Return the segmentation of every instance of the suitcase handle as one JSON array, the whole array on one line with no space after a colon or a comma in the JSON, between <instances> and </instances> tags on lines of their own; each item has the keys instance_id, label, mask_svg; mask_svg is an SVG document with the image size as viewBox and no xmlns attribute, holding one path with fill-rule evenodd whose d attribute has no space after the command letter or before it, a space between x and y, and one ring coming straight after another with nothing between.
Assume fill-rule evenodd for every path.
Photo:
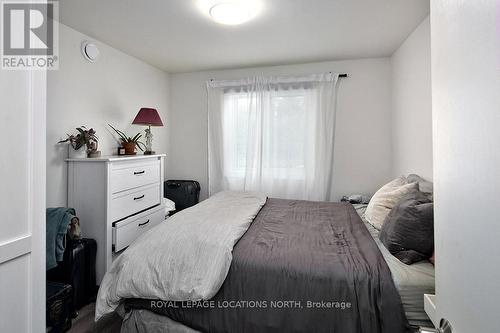
<instances>
[{"instance_id":1,"label":"suitcase handle","mask_svg":"<svg viewBox=\"0 0 500 333\"><path fill-rule=\"evenodd\" d=\"M149 223L150 222L149 218L147 221L143 223L139 223L138 226L140 227L145 225Z\"/></svg>"},{"instance_id":2,"label":"suitcase handle","mask_svg":"<svg viewBox=\"0 0 500 333\"><path fill-rule=\"evenodd\" d=\"M174 187L176 188L181 186L181 184L179 183L167 183L167 186L171 188L175 188Z\"/></svg>"},{"instance_id":3,"label":"suitcase handle","mask_svg":"<svg viewBox=\"0 0 500 333\"><path fill-rule=\"evenodd\" d=\"M146 173L145 172L145 170L141 170L143 171L138 171L134 172L134 175L138 175Z\"/></svg>"},{"instance_id":4,"label":"suitcase handle","mask_svg":"<svg viewBox=\"0 0 500 333\"><path fill-rule=\"evenodd\" d=\"M144 198L145 196L146 195L142 195L138 197L134 197L134 200L138 200Z\"/></svg>"}]
</instances>

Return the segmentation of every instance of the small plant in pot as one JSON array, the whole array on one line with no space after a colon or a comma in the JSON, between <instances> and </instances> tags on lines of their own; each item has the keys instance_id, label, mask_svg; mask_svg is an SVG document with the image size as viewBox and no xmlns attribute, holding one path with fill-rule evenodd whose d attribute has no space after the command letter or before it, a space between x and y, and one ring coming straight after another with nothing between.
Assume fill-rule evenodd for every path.
<instances>
[{"instance_id":1,"label":"small plant in pot","mask_svg":"<svg viewBox=\"0 0 500 333\"><path fill-rule=\"evenodd\" d=\"M138 133L133 137L129 137L123 132L113 127L112 125L108 124L118 135L122 146L125 150L125 154L128 155L134 155L136 154L135 149L137 146L142 152L144 147L145 149L145 144L138 140L142 137L142 134Z\"/></svg>"},{"instance_id":2,"label":"small plant in pot","mask_svg":"<svg viewBox=\"0 0 500 333\"><path fill-rule=\"evenodd\" d=\"M100 156L100 151L97 150L98 146L98 138L94 129L92 128L88 129L84 126L76 128L78 133L71 135L67 134L67 138L58 142L59 143L69 143L70 148L69 151L69 158L75 158L96 157Z\"/></svg>"}]
</instances>

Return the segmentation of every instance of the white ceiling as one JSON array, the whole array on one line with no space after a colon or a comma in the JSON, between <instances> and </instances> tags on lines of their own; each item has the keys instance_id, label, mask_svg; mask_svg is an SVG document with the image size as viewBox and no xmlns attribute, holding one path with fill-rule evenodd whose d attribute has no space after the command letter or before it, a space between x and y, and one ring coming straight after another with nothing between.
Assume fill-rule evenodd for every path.
<instances>
[{"instance_id":1,"label":"white ceiling","mask_svg":"<svg viewBox=\"0 0 500 333\"><path fill-rule=\"evenodd\" d=\"M429 0L260 0L262 7L260 14L252 20L239 26L226 26L215 23L200 8L203 2L215 0L60 0L60 20L65 24L88 35L169 72L180 72L228 68L299 63L319 61L389 56L429 13Z\"/></svg>"}]
</instances>

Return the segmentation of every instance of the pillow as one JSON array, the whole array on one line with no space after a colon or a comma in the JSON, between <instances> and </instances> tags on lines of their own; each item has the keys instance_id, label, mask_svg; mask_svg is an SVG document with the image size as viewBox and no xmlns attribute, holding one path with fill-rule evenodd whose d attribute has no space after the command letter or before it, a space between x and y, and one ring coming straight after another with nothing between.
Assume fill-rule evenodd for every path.
<instances>
[{"instance_id":1,"label":"pillow","mask_svg":"<svg viewBox=\"0 0 500 333\"><path fill-rule=\"evenodd\" d=\"M405 195L392 210L386 219L379 235L379 238L390 253L404 263L409 265L415 262L431 258L434 251L433 209L433 203L428 199L427 195L421 192L416 192Z\"/></svg>"},{"instance_id":2,"label":"pillow","mask_svg":"<svg viewBox=\"0 0 500 333\"><path fill-rule=\"evenodd\" d=\"M414 183L408 184L405 177L400 177L385 185L376 192L368 204L365 214L366 220L377 229L380 230L385 219L391 210L403 196L409 193L418 191L418 183Z\"/></svg>"},{"instance_id":3,"label":"pillow","mask_svg":"<svg viewBox=\"0 0 500 333\"><path fill-rule=\"evenodd\" d=\"M429 181L428 181L421 177L415 174L409 174L407 178L407 182L409 183L413 183L415 182L419 184L419 190L422 192L432 194L433 192L433 183Z\"/></svg>"}]
</instances>

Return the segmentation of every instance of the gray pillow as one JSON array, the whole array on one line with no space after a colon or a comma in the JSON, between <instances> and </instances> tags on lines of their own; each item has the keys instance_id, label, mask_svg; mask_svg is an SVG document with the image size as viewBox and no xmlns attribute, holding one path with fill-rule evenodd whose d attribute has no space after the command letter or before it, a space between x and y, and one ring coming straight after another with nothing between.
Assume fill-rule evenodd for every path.
<instances>
[{"instance_id":1,"label":"gray pillow","mask_svg":"<svg viewBox=\"0 0 500 333\"><path fill-rule=\"evenodd\" d=\"M387 217L380 232L379 237L382 242L389 251L393 255L405 264L409 264L430 258L433 254L434 248L433 211L433 204L429 199L427 195L421 192L414 192L406 195L396 204Z\"/></svg>"},{"instance_id":2,"label":"gray pillow","mask_svg":"<svg viewBox=\"0 0 500 333\"><path fill-rule=\"evenodd\" d=\"M429 181L426 180L418 175L414 174L410 174L407 178L407 182L410 183L418 183L419 185L419 189L421 192L433 194L433 183Z\"/></svg>"}]
</instances>

